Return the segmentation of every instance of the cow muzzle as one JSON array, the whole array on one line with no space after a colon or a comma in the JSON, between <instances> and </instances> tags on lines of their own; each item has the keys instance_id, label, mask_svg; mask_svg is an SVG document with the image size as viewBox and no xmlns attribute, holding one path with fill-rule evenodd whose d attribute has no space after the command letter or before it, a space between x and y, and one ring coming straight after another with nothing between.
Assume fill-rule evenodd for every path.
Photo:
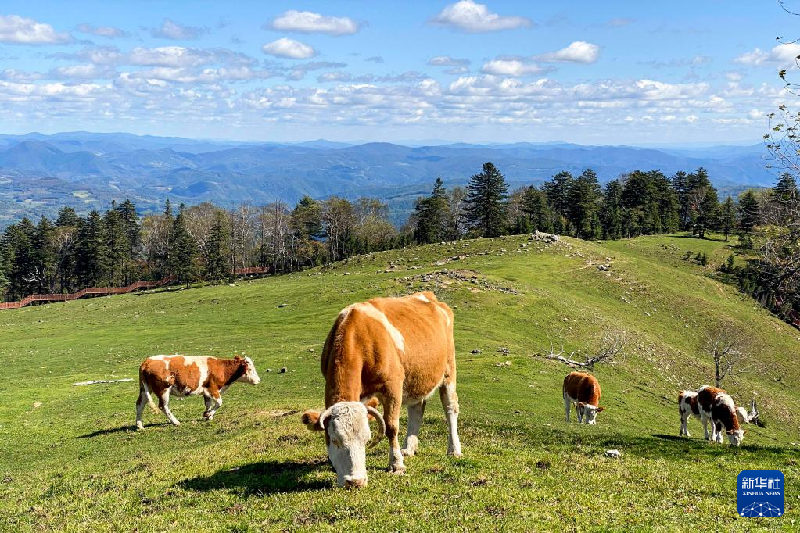
<instances>
[{"instance_id":1,"label":"cow muzzle","mask_svg":"<svg viewBox=\"0 0 800 533\"><path fill-rule=\"evenodd\" d=\"M367 477L359 478L355 478L351 476L345 476L344 488L350 489L366 487L368 483Z\"/></svg>"}]
</instances>

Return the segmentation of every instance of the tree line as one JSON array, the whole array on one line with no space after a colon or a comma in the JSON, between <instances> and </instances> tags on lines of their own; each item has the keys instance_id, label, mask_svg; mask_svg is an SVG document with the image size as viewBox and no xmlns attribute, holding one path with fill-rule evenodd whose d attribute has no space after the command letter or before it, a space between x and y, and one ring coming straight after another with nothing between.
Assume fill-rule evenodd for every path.
<instances>
[{"instance_id":1,"label":"tree line","mask_svg":"<svg viewBox=\"0 0 800 533\"><path fill-rule=\"evenodd\" d=\"M372 197L354 200L332 197L321 201L305 196L292 208L280 200L264 206L241 205L228 211L209 203L175 208L168 200L162 213L140 216L131 200L113 204L105 213L94 210L83 218L66 206L53 221L43 216L36 224L27 218L6 228L0 240L0 291L6 300L17 300L30 294L72 292L91 286L124 286L138 280L159 279L171 276L181 283L230 280L236 268L261 267L277 275L348 258L353 255L417 244L538 231L568 235L584 239L616 239L686 230L702 238L710 231L740 235L740 247L752 251L745 268L730 267L743 289L786 318L800 311L798 292L800 274L797 187L791 175L783 175L774 189L748 190L737 199L728 197L721 203L705 169L666 176L658 170L630 172L602 186L591 168L576 176L561 171L539 187L528 186L510 192L503 173L489 162L465 186L448 190L438 177L429 195L418 198L407 222L398 229L389 220L388 205Z\"/></svg>"}]
</instances>

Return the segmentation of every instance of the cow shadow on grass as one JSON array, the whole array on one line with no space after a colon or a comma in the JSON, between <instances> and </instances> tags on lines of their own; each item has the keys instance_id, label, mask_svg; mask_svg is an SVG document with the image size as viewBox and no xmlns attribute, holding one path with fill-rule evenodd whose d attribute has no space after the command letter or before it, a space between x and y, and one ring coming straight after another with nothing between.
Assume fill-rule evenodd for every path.
<instances>
[{"instance_id":1,"label":"cow shadow on grass","mask_svg":"<svg viewBox=\"0 0 800 533\"><path fill-rule=\"evenodd\" d=\"M79 436L80 439L85 439L116 434L117 433L134 433L138 431L135 425L125 425L117 427L99 430ZM166 423L155 423L145 424L143 428L172 426L168 422Z\"/></svg>"},{"instance_id":2,"label":"cow shadow on grass","mask_svg":"<svg viewBox=\"0 0 800 533\"><path fill-rule=\"evenodd\" d=\"M182 481L177 485L184 489L203 492L218 490L233 490L242 491L244 496L255 495L263 495L280 492L297 492L314 491L332 488L332 483L314 478L313 473L329 468L327 461L316 460L314 461L266 461L248 464L238 467L221 470L209 476L200 476Z\"/></svg>"}]
</instances>

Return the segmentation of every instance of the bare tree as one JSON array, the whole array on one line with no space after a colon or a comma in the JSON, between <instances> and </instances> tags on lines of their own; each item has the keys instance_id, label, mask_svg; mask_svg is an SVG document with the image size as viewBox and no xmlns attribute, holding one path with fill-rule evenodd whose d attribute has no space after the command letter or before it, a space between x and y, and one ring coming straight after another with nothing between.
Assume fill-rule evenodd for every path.
<instances>
[{"instance_id":1,"label":"bare tree","mask_svg":"<svg viewBox=\"0 0 800 533\"><path fill-rule=\"evenodd\" d=\"M594 370L594 366L601 363L610 364L614 364L620 361L628 340L627 332L620 330L611 330L605 332L601 340L600 347L595 351L593 355L587 356L584 361L578 361L572 358L578 354L574 351L567 356L564 356L564 349L562 344L560 352L556 352L551 342L550 352L544 355L548 359L554 359L564 363L573 368L584 368L590 370Z\"/></svg>"},{"instance_id":2,"label":"bare tree","mask_svg":"<svg viewBox=\"0 0 800 533\"><path fill-rule=\"evenodd\" d=\"M720 387L725 378L746 372L752 369L748 353L749 343L744 333L732 323L727 321L722 321L712 328L706 336L705 347L706 351L711 357L715 367L715 386Z\"/></svg>"}]
</instances>

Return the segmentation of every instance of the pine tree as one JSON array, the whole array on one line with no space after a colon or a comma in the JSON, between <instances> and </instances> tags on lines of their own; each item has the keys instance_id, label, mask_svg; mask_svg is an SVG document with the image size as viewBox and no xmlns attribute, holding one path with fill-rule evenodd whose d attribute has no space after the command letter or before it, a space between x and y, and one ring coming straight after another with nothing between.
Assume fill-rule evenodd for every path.
<instances>
[{"instance_id":1,"label":"pine tree","mask_svg":"<svg viewBox=\"0 0 800 533\"><path fill-rule=\"evenodd\" d=\"M545 182L542 186L542 190L546 195L553 217L553 231L560 234L571 232L568 220L569 202L569 194L574 178L569 172L563 171L553 176L552 180Z\"/></svg>"},{"instance_id":2,"label":"pine tree","mask_svg":"<svg viewBox=\"0 0 800 533\"><path fill-rule=\"evenodd\" d=\"M39 223L36 228L33 244L34 262L34 267L37 271L38 285L35 289L35 292L42 293L51 293L54 289L57 263L57 251L55 248L55 228L52 224L46 217L42 216Z\"/></svg>"},{"instance_id":3,"label":"pine tree","mask_svg":"<svg viewBox=\"0 0 800 533\"><path fill-rule=\"evenodd\" d=\"M93 210L81 226L78 236L76 255L76 270L79 282L82 287L94 287L106 285L109 268L109 254L104 223L99 212Z\"/></svg>"},{"instance_id":4,"label":"pine tree","mask_svg":"<svg viewBox=\"0 0 800 533\"><path fill-rule=\"evenodd\" d=\"M128 261L122 273L124 277L124 283L128 284L134 281L134 278L138 278L138 274L135 261L140 254L141 244L141 230L135 204L131 201L127 199L116 208L120 215L126 236L127 246L126 254Z\"/></svg>"},{"instance_id":5,"label":"pine tree","mask_svg":"<svg viewBox=\"0 0 800 533\"><path fill-rule=\"evenodd\" d=\"M465 214L468 227L480 235L486 237L496 237L502 234L504 230L506 207L505 203L508 193L508 188L503 175L490 161L483 165L482 172L471 177L467 190L466 207Z\"/></svg>"},{"instance_id":6,"label":"pine tree","mask_svg":"<svg viewBox=\"0 0 800 533\"><path fill-rule=\"evenodd\" d=\"M688 198L692 231L702 239L704 237L707 230L713 228L716 224L718 205L717 191L711 184L706 170L701 167L695 172L688 175Z\"/></svg>"},{"instance_id":7,"label":"pine tree","mask_svg":"<svg viewBox=\"0 0 800 533\"><path fill-rule=\"evenodd\" d=\"M757 226L760 222L760 208L759 203L752 189L745 192L740 198L739 203L740 222L739 227L742 232L746 234L752 232L755 226Z\"/></svg>"},{"instance_id":8,"label":"pine tree","mask_svg":"<svg viewBox=\"0 0 800 533\"><path fill-rule=\"evenodd\" d=\"M584 239L593 239L600 236L599 208L601 196L601 192L597 177L594 171L587 169L577 178L573 181L568 193L569 206L568 211L568 218L571 224L575 229L575 236Z\"/></svg>"},{"instance_id":9,"label":"pine tree","mask_svg":"<svg viewBox=\"0 0 800 533\"><path fill-rule=\"evenodd\" d=\"M195 280L196 272L196 267L195 263L196 255L196 244L187 230L185 220L184 206L181 205L178 215L174 218L171 235L171 242L168 265L171 272L179 283L184 283L188 284Z\"/></svg>"},{"instance_id":10,"label":"pine tree","mask_svg":"<svg viewBox=\"0 0 800 533\"><path fill-rule=\"evenodd\" d=\"M230 231L227 218L221 210L215 213L214 223L211 229L208 247L208 255L206 259L206 268L205 275L207 279L216 281L226 279L232 275L232 271L230 263Z\"/></svg>"},{"instance_id":11,"label":"pine tree","mask_svg":"<svg viewBox=\"0 0 800 533\"><path fill-rule=\"evenodd\" d=\"M729 197L720 205L719 212L719 223L720 229L723 233L727 242L730 233L735 229L737 224L736 215L736 207L731 197Z\"/></svg>"},{"instance_id":12,"label":"pine tree","mask_svg":"<svg viewBox=\"0 0 800 533\"><path fill-rule=\"evenodd\" d=\"M533 186L529 186L523 194L522 209L529 219L532 229L549 233L553 231L552 224L552 216L548 204L547 195L542 191Z\"/></svg>"},{"instance_id":13,"label":"pine tree","mask_svg":"<svg viewBox=\"0 0 800 533\"><path fill-rule=\"evenodd\" d=\"M441 178L437 178L430 196L418 200L415 206L416 227L414 231L414 238L416 242L424 244L438 242L447 239L449 235L449 217L450 209L448 195Z\"/></svg>"},{"instance_id":14,"label":"pine tree","mask_svg":"<svg viewBox=\"0 0 800 533\"><path fill-rule=\"evenodd\" d=\"M623 187L618 180L612 180L606 185L603 196L601 212L601 221L603 229L603 238L608 239L618 239L622 236L623 226L623 214L622 195Z\"/></svg>"}]
</instances>

